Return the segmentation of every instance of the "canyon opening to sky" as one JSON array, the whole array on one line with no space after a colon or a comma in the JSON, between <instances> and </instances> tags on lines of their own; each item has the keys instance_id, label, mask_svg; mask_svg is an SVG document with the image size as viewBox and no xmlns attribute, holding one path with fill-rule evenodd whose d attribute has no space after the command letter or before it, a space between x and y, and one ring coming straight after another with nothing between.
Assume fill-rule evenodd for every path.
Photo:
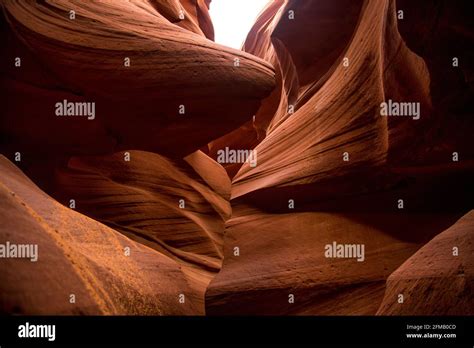
<instances>
[{"instance_id":1,"label":"canyon opening to sky","mask_svg":"<svg viewBox=\"0 0 474 348\"><path fill-rule=\"evenodd\" d=\"M210 14L214 26L215 38L215 42L233 48L240 49L248 33L255 22L259 14L271 0L213 0L210 5Z\"/></svg>"}]
</instances>

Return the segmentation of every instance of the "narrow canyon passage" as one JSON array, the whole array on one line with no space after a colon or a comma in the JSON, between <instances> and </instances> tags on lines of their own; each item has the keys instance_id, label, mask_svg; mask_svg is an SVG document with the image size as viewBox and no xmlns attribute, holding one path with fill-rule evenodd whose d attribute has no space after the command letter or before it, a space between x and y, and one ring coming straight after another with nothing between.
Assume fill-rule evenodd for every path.
<instances>
[{"instance_id":1,"label":"narrow canyon passage","mask_svg":"<svg viewBox=\"0 0 474 348\"><path fill-rule=\"evenodd\" d=\"M258 315L440 315L474 313L473 286L474 225L473 200L474 148L472 144L473 121L472 48L473 32L468 0L457 4L386 0L275 0L265 3L239 50L239 36L223 44L210 16L223 2L204 0L81 1L77 0L31 1L4 0L1 5L1 72L2 98L0 176L0 312L11 314ZM15 246L37 246L37 261L28 262Z\"/></svg>"}]
</instances>

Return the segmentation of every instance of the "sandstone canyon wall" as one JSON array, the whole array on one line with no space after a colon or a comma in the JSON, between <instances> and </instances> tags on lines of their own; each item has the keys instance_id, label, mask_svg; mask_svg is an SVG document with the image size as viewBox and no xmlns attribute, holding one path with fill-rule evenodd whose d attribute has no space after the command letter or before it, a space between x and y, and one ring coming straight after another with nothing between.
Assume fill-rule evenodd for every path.
<instances>
[{"instance_id":1,"label":"sandstone canyon wall","mask_svg":"<svg viewBox=\"0 0 474 348\"><path fill-rule=\"evenodd\" d=\"M454 15L467 11L467 3L427 5L440 17L437 25L427 20L421 26L435 26L434 33L423 38L414 30L426 31L415 23L421 10L417 5L391 1L274 1L264 10L247 38L244 49L272 63L276 68L277 88L263 102L253 122L253 129L245 126L211 143L211 148L252 146L259 163L254 167L246 163L236 171L232 166L228 166L232 179L232 218L226 222L223 268L211 283L206 295L207 313L214 314L307 314L332 315L389 313L378 309L384 296L387 278L415 251L472 209L472 188L473 161L470 134L473 130L471 98L473 92L467 53L455 42L472 43L472 25L464 20L462 32L453 32ZM380 117L380 104L390 100L420 103L420 118ZM365 260L327 258L324 248L334 242L365 246ZM411 304L397 304L398 293L390 290L392 313L441 314L433 302L411 309ZM472 279L467 273L456 291L466 298L472 294ZM459 302L449 313L472 313L472 304L467 309ZM437 298L458 296L439 285ZM452 58L459 55L466 65L460 68L452 66ZM423 51L412 45L421 41L431 48ZM463 152L466 157L461 161L453 161L453 155ZM441 79L455 82L442 86L432 83ZM459 107L447 106L444 98L448 98ZM458 244L452 243L443 251L449 253ZM464 248L462 254L469 258L469 248ZM453 266L460 258L451 255ZM472 226L464 231L473 234Z\"/></svg>"},{"instance_id":2,"label":"sandstone canyon wall","mask_svg":"<svg viewBox=\"0 0 474 348\"><path fill-rule=\"evenodd\" d=\"M0 126L0 242L38 245L37 262L15 258L0 258L0 312L14 314L279 315L422 315L473 314L473 216L474 126L472 62L474 30L469 1L339 0L273 0L260 14L240 51L215 44L208 0L173 0L93 1L65 0L31 1L2 0L0 67L2 110ZM59 116L55 105L63 103L94 103L94 117ZM327 254L332 245L362 247L359 257ZM411 115L383 115L381 109L399 103L410 105ZM224 149L254 156L252 160L242 161L222 155Z\"/></svg>"}]
</instances>

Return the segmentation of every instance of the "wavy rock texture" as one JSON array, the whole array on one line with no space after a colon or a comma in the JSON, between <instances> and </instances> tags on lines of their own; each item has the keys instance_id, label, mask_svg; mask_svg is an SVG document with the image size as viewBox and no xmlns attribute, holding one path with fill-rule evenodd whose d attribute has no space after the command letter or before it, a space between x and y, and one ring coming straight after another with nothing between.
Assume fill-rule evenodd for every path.
<instances>
[{"instance_id":1,"label":"wavy rock texture","mask_svg":"<svg viewBox=\"0 0 474 348\"><path fill-rule=\"evenodd\" d=\"M388 45L383 43L396 41L397 37L396 25L389 20L395 15L393 6L389 8L388 2L372 3L368 2L361 13L355 13L352 41L339 44L345 48L344 54L335 61L330 76L324 83L324 88L314 90L311 98L292 115L288 114L282 118L284 125L269 134L256 149L258 154L258 165L256 169L244 165L233 181L233 198L263 188L314 183L319 180L368 169L373 172L377 166L384 164L391 145L390 128L387 118L380 117L379 106L385 98L384 92L387 84L398 86L400 82L390 68L390 63L396 58L415 70L415 82L426 90L429 80L423 65L412 53L398 48L402 43ZM346 8L335 4L330 5L326 2L315 2L313 11L320 14L322 23L334 21L336 26ZM349 154L351 160L341 164L344 151ZM266 175L270 168L279 171L280 175ZM412 119L397 121L405 125L413 124ZM343 57L347 57L349 66L343 66ZM319 7L330 7L332 11L319 10ZM314 77L318 79L324 74L318 71ZM303 98L309 93L303 88ZM313 53L310 49L306 54L311 57ZM308 23L303 22L290 25L303 25ZM246 186L248 182L252 183L252 188ZM283 23L292 22L286 19Z\"/></svg>"},{"instance_id":2,"label":"wavy rock texture","mask_svg":"<svg viewBox=\"0 0 474 348\"><path fill-rule=\"evenodd\" d=\"M138 151L130 151L130 162L124 160L124 153L118 153L112 156L71 158L67 168L57 171L58 195L65 204L74 198L77 210L111 227L136 241L156 250L179 263L183 271L201 285L199 299L203 300L208 283L220 268L222 259L224 220L230 217L231 211L229 202L230 194L230 181L222 167L201 152L196 152L182 161L172 161L156 154Z\"/></svg>"},{"instance_id":3,"label":"wavy rock texture","mask_svg":"<svg viewBox=\"0 0 474 348\"><path fill-rule=\"evenodd\" d=\"M276 315L472 314L472 225L474 157L471 135L474 130L472 98L473 19L469 1L343 0L271 0L254 24L241 52L212 43L213 29L209 14L210 0L89 1L69 0L25 1L4 0L2 4L0 73L4 111L0 124L0 151L13 161L18 151L23 159L15 163L54 200L42 192L3 157L1 184L1 237L40 243L40 262L31 264L8 259L0 270L1 312L13 313ZM63 100L96 102L96 119L55 117L54 104ZM381 102L419 102L421 117L385 117L380 114ZM331 243L364 245L363 259L326 257L325 250ZM257 165L216 162L221 149L256 151ZM82 302L71 305L67 297L74 290ZM402 307L395 301L399 291L406 295ZM452 244L459 245L459 257L451 257ZM73 199L78 213L64 207ZM122 256L125 245L132 249L131 257ZM38 297L33 297L31 284L38 284ZM11 63L21 56L21 69ZM179 293L187 296L184 304L178 301Z\"/></svg>"},{"instance_id":4,"label":"wavy rock texture","mask_svg":"<svg viewBox=\"0 0 474 348\"><path fill-rule=\"evenodd\" d=\"M226 223L224 262L221 272L212 281L206 294L206 309L209 314L310 314L330 315L375 314L383 300L386 278L421 246L451 225L473 206L471 178L474 164L464 131L452 133L449 139L439 136L440 112L433 100L432 71L426 61L409 48L398 31L397 8L395 1L347 1L343 2L315 1L281 1L270 4L257 21L247 39L245 49L273 63L277 72L277 90L263 104L253 123L262 125L253 143L258 159L256 168L243 163L232 181L232 218ZM421 119L380 116L380 104L388 100L420 103ZM334 242L365 245L365 260L327 258L324 253L326 245ZM212 143L221 146L247 146L242 128ZM444 74L459 74L448 59L444 68ZM453 150L465 154L463 161L452 162ZM405 16L415 22L414 12L406 8ZM468 130L473 128L472 120L463 124ZM460 105L459 117L464 118L465 109ZM296 106L291 114L286 107L292 103ZM307 37L320 38L308 44ZM463 34L449 33L460 40ZM403 210L398 207L399 199L403 200ZM294 303L289 303L289 295L294 295ZM295 19L289 19L292 10Z\"/></svg>"},{"instance_id":5,"label":"wavy rock texture","mask_svg":"<svg viewBox=\"0 0 474 348\"><path fill-rule=\"evenodd\" d=\"M171 22L176 24L181 27L205 37L211 40L214 40L214 30L210 16L208 11L211 0L149 0L148 2L163 16Z\"/></svg>"},{"instance_id":6,"label":"wavy rock texture","mask_svg":"<svg viewBox=\"0 0 474 348\"><path fill-rule=\"evenodd\" d=\"M61 205L43 192L2 155L0 161L2 180L0 187L1 220L0 235L2 243L38 244L38 259L35 263L22 259L2 259L0 270L1 287L0 308L1 313L30 314L125 314L180 315L203 313L202 301L197 300L200 285L185 274L174 260L140 243L135 242L112 229ZM179 294L185 294L187 301L183 304L179 303ZM75 304L70 303L70 294L75 294ZM126 256L124 248L129 248L130 256Z\"/></svg>"},{"instance_id":7,"label":"wavy rock texture","mask_svg":"<svg viewBox=\"0 0 474 348\"><path fill-rule=\"evenodd\" d=\"M212 36L206 1L103 1L99 2L66 0L48 1L3 1L5 31L0 38L9 55L2 55L2 83L5 87L4 99L9 101L2 122L2 132L16 143L16 148L6 150L41 151L49 155L78 154L95 155L123 149L140 149L180 157L190 154L217 137L230 131L250 119L260 104L260 100L271 92L274 84L273 71L271 65L249 54L218 45L202 36ZM54 104L63 100L96 102L96 118L93 122L82 118L73 122L54 115ZM19 69L12 64L15 57L21 57L23 69ZM124 66L127 56L130 60L130 67ZM75 11L75 19L70 19L70 11ZM240 60L238 67L234 66L235 58ZM29 104L20 102L28 97ZM185 17L180 21L181 10Z\"/></svg>"},{"instance_id":8,"label":"wavy rock texture","mask_svg":"<svg viewBox=\"0 0 474 348\"><path fill-rule=\"evenodd\" d=\"M471 315L474 311L474 300L472 296L474 289L474 283L473 279L474 267L472 256L474 252L474 212L470 211L452 226L438 235L420 249L387 278L387 287L384 299L377 313L381 315ZM403 303L398 302L399 294L403 294Z\"/></svg>"},{"instance_id":9,"label":"wavy rock texture","mask_svg":"<svg viewBox=\"0 0 474 348\"><path fill-rule=\"evenodd\" d=\"M110 280L96 297L103 302L103 296L124 296L128 306L113 303L96 309L80 306L70 308L77 313L204 314L204 290L222 263L222 237L225 219L230 216L230 181L221 166L198 150L209 141L237 127L252 117L264 97L270 93L274 83L273 70L270 64L251 55L212 43L213 29L208 10L209 0L131 1L109 1L91 2L58 0L54 1L3 1L2 32L1 39L7 53L2 55L2 97L5 107L1 120L2 152L13 160L17 151L23 157L16 163L45 190L67 206L74 200L77 210L112 227L89 223L92 237L107 242L103 234L107 231L123 242L128 238L115 236L119 232L133 240L134 248L148 250L148 258L142 266L147 270L162 262L169 273L162 278L158 269L155 280L148 280L145 272L142 281L146 285L159 281L153 296L162 291L165 299L139 305L139 298L150 294L131 288L137 284L123 286L110 275L118 265L94 259L98 267ZM55 103L62 100L96 102L96 116L94 120L63 118L55 116ZM69 312L69 307L48 307L49 303L41 299L34 305L5 297L6 302L24 308L22 312L33 313L40 309L48 313ZM54 253L73 248L77 252L68 259L57 259L59 267L71 268L83 242L78 236L77 240L64 240ZM4 291L23 293L27 283L22 279ZM120 292L130 289L138 296L134 302ZM79 224L85 217L74 212L64 223L64 229L70 219L77 219ZM185 305L175 302L181 292L186 296ZM21 67L12 66L15 57L21 57ZM26 267L18 276L31 278ZM131 161L124 161L123 153L130 153ZM3 218L10 225L14 223L6 214ZM92 255L97 249L83 251ZM58 230L60 235L73 232ZM115 286L113 294L106 293ZM16 311L5 307L6 312ZM135 150L150 150L156 153Z\"/></svg>"}]
</instances>

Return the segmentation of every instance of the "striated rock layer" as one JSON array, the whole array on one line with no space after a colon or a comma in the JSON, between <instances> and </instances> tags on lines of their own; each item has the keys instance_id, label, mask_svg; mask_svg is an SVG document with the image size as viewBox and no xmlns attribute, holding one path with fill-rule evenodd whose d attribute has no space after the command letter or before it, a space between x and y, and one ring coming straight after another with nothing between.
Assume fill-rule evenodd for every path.
<instances>
[{"instance_id":1,"label":"striated rock layer","mask_svg":"<svg viewBox=\"0 0 474 348\"><path fill-rule=\"evenodd\" d=\"M274 85L274 73L270 64L247 53L218 45L204 37L212 37L212 27L207 9L209 2L204 0L142 1L78 1L74 0L34 1L7 0L2 2L3 9L1 43L6 53L1 55L1 82L5 107L0 126L2 137L1 150L12 160L14 152L35 153L30 156L44 168L47 161L62 161L70 155L100 155L122 150L147 150L177 158L181 158L203 147L210 141L230 131L252 118L262 99L270 93ZM85 117L56 117L55 104L62 101L95 103L95 116L90 120ZM44 174L33 163L24 169L39 181L46 181L51 172ZM21 68L15 65L15 58L21 58Z\"/></svg>"},{"instance_id":2,"label":"striated rock layer","mask_svg":"<svg viewBox=\"0 0 474 348\"><path fill-rule=\"evenodd\" d=\"M57 197L67 205L72 198L77 210L111 227L132 239L156 250L179 263L183 271L200 283L200 300L203 300L205 290L210 280L220 268L222 259L224 221L230 217L230 181L221 166L199 151L180 161L176 160L172 161L160 155L139 151L131 151L125 154L131 156L125 160L123 153L102 157L74 157L69 160L68 167L57 171Z\"/></svg>"},{"instance_id":3,"label":"striated rock layer","mask_svg":"<svg viewBox=\"0 0 474 348\"><path fill-rule=\"evenodd\" d=\"M97 308L87 305L55 307L42 297L34 303L24 301L23 294L34 271L28 266L0 279L9 279L11 286L1 288L4 312L40 313L171 314L204 314L204 290L222 263L222 237L225 219L230 216L230 180L221 166L198 150L214 139L239 126L252 117L262 99L270 93L275 82L272 65L252 55L212 43L213 29L208 11L210 0L90 1L61 0L49 1L8 1L2 2L1 35L2 50L0 75L4 108L0 122L0 149L43 189L63 204L107 225L111 228L64 208L57 208L47 218L62 227L54 233L74 236L48 251L51 255L74 249L75 253L66 259L54 256L57 264L47 261L37 276L61 275L60 267L94 262L94 268L88 272L94 280L103 276L108 281L99 287L100 294L89 301L104 301L103 296L116 296L119 300ZM108 244L108 238L133 245L132 255L147 250L145 261L129 264L124 272L139 274L123 286L112 274L123 276L115 259L105 260L104 252L98 250L100 243ZM58 116L56 102L93 103L95 113L74 117ZM27 239L27 229L17 228L6 213L4 233L23 233ZM75 280L71 279L51 291L65 291ZM33 208L45 204L62 207L49 197ZM83 239L95 241L94 247L83 246ZM82 223L81 235L76 236L74 229ZM150 280L148 271L140 272L141 266L157 277ZM143 290L135 289L141 281L146 286ZM46 282L42 291L52 284ZM29 187L34 193L37 187Z\"/></svg>"},{"instance_id":4,"label":"striated rock layer","mask_svg":"<svg viewBox=\"0 0 474 348\"><path fill-rule=\"evenodd\" d=\"M277 88L264 102L253 123L254 132L243 127L211 143L211 150L224 147L253 148L258 158L257 165L243 164L232 179L232 217L226 224L223 267L206 292L206 311L210 314L308 314L331 315L376 314L384 296L386 278L424 244L451 225L472 208L474 163L468 133L474 129L474 122L465 120L470 111L457 102L459 109L451 108L449 115L443 115L431 80L437 73L422 52L413 52L399 33L398 4L394 1L279 1L268 4L249 35L243 48L273 63L277 73ZM390 101L419 103L420 113L399 117L381 116L381 103ZM360 261L353 257L329 258L324 251L334 243L365 247L365 259ZM449 123L449 117L455 117L463 127L449 136L439 128ZM457 76L459 71L446 59L443 74ZM414 22L415 3L404 10L404 17ZM446 1L439 9L442 19L451 10ZM455 43L467 34L450 31ZM460 312L464 297L452 312ZM236 171L235 167L227 167L232 176ZM473 90L465 85L465 95ZM462 160L454 160L462 152Z\"/></svg>"},{"instance_id":5,"label":"striated rock layer","mask_svg":"<svg viewBox=\"0 0 474 348\"><path fill-rule=\"evenodd\" d=\"M1 282L0 297L0 312L14 314L128 314L179 315L203 313L203 305L199 298L200 284L186 274L174 260L142 244L131 240L113 229L61 205L39 189L2 155L0 161L1 176L0 191L0 241L15 244L36 244L38 248L38 260L32 263L28 259L8 258L1 260L0 275ZM183 303L179 302L179 294L184 294L188 300ZM71 304L71 294L76 302Z\"/></svg>"},{"instance_id":6,"label":"striated rock layer","mask_svg":"<svg viewBox=\"0 0 474 348\"><path fill-rule=\"evenodd\" d=\"M0 312L25 314L312 315L472 314L472 227L474 155L471 136L474 130L472 98L473 19L469 1L343 0L277 0L269 2L249 33L242 52L214 44L209 0L173 0L91 1L69 0L25 1L3 0L1 21L0 83L3 112L0 121L0 189L0 242L38 243L39 260L0 259ZM94 117L57 117L56 103L64 101L95 103ZM254 161L239 161L219 157L223 150L254 152ZM384 115L381 107L401 106L404 116ZM32 182L6 158L18 165Z\"/></svg>"}]
</instances>

